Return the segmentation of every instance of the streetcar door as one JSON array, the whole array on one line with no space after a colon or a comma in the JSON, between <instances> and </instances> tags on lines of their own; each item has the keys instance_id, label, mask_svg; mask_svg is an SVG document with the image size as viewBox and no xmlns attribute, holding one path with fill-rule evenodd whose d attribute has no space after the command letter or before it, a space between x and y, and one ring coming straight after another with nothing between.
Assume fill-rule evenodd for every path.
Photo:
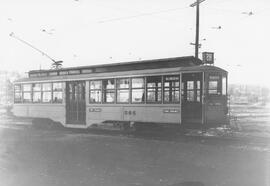
<instances>
[{"instance_id":1,"label":"streetcar door","mask_svg":"<svg viewBox=\"0 0 270 186\"><path fill-rule=\"evenodd\" d=\"M86 124L86 112L85 93L85 81L73 81L71 82L67 82L66 95L66 123L69 124Z\"/></svg>"},{"instance_id":2,"label":"streetcar door","mask_svg":"<svg viewBox=\"0 0 270 186\"><path fill-rule=\"evenodd\" d=\"M202 86L203 74L202 72L198 72L196 73L183 73L182 76L182 97L181 95L182 101L182 123L185 124L201 124L202 120Z\"/></svg>"},{"instance_id":3,"label":"streetcar door","mask_svg":"<svg viewBox=\"0 0 270 186\"><path fill-rule=\"evenodd\" d=\"M214 125L216 126L222 124L227 124L228 120L227 119L227 114L228 110L227 105L227 75L226 73L214 72L209 72L211 73L206 73L205 78L206 76L206 87L206 93L204 106L205 110L205 115L204 122L208 124L209 125Z\"/></svg>"}]
</instances>

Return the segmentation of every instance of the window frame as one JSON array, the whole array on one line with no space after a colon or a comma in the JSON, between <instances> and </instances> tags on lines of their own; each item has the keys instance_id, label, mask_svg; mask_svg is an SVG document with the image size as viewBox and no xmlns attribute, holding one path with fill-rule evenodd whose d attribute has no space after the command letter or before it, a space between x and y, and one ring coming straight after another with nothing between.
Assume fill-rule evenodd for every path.
<instances>
[{"instance_id":1,"label":"window frame","mask_svg":"<svg viewBox=\"0 0 270 186\"><path fill-rule=\"evenodd\" d=\"M185 102L192 102L196 103L194 102L201 103L202 101L202 81L201 81L197 79L192 79L194 80L188 80L183 83L182 84L182 95L180 96L183 96ZM189 93L191 92L193 93L192 98L192 100L189 99ZM189 82L192 82L192 86L191 88L188 86ZM185 93L186 90L186 96L184 95ZM199 101L198 98L198 94L199 96ZM199 87L198 85L199 82ZM199 91L199 95L198 93Z\"/></svg>"},{"instance_id":2,"label":"window frame","mask_svg":"<svg viewBox=\"0 0 270 186\"><path fill-rule=\"evenodd\" d=\"M32 83L24 83L26 84L22 84L22 103L33 103L32 94ZM30 93L30 101L28 102L25 101L24 96L25 93L29 93L28 94ZM24 90L24 86L26 85L30 85L30 90Z\"/></svg>"},{"instance_id":3,"label":"window frame","mask_svg":"<svg viewBox=\"0 0 270 186\"><path fill-rule=\"evenodd\" d=\"M37 104L42 103L42 83L32 83L32 103ZM34 101L34 97L35 93L39 93L40 95L40 100L38 101ZM39 85L40 89L36 90L35 89L35 85Z\"/></svg>"},{"instance_id":4,"label":"window frame","mask_svg":"<svg viewBox=\"0 0 270 186\"><path fill-rule=\"evenodd\" d=\"M116 103L119 104L126 104L131 102L131 92L130 90L131 88L130 83L131 85L130 80L132 78L127 77L125 78L116 78ZM118 96L118 92L122 91L123 90L127 90L128 92L128 101L124 102L117 101L119 100L117 99L121 96ZM128 87L122 88L119 87L118 84L120 80L124 80L124 79L128 80Z\"/></svg>"},{"instance_id":5,"label":"window frame","mask_svg":"<svg viewBox=\"0 0 270 186\"><path fill-rule=\"evenodd\" d=\"M62 104L64 100L64 92L63 94L64 87L63 82L52 82L52 94L51 92L52 96L51 102L54 104ZM54 101L54 93L61 93L62 96L61 101ZM60 84L61 86L61 88L59 89L54 89L54 85L56 84Z\"/></svg>"},{"instance_id":6,"label":"window frame","mask_svg":"<svg viewBox=\"0 0 270 186\"><path fill-rule=\"evenodd\" d=\"M180 75L178 74L176 75L165 75L163 76L163 80L162 84L163 84L162 88L163 92L162 95L163 93L163 98L162 103L165 104L179 104L180 102L181 95L180 94L180 87L181 89L180 84L181 84L180 79ZM174 92L171 90L176 89L176 91L174 91L175 92L177 92L177 88L178 88L178 101L173 101L173 93ZM168 92L164 90L167 88L169 88L169 101L166 101L165 98L165 92ZM166 81L166 77L178 77L178 80L174 80ZM167 87L165 86L165 82L169 82L170 83L169 87ZM178 86L172 85L170 85L176 83L174 82L178 82Z\"/></svg>"},{"instance_id":7,"label":"window frame","mask_svg":"<svg viewBox=\"0 0 270 186\"><path fill-rule=\"evenodd\" d=\"M88 100L89 104L102 104L102 95L103 97L102 88L103 84L102 86L102 80L90 80L89 83L89 102ZM91 93L92 95L91 91L99 91L100 93L99 100L100 101L96 102L91 101ZM91 89L91 82L100 82L100 88L95 88Z\"/></svg>"},{"instance_id":8,"label":"window frame","mask_svg":"<svg viewBox=\"0 0 270 186\"><path fill-rule=\"evenodd\" d=\"M47 83L42 83L42 94L41 103L46 104L50 103L48 104L52 103L52 82L45 82ZM45 98L42 96L46 95L43 93L50 93L50 101L46 102L45 102L43 98ZM49 91L48 89L44 90L45 85L44 87L44 85L46 84L50 85L47 87L50 87Z\"/></svg>"},{"instance_id":9,"label":"window frame","mask_svg":"<svg viewBox=\"0 0 270 186\"><path fill-rule=\"evenodd\" d=\"M103 79L102 82L102 103L107 104L114 104L116 101L116 79L114 78L110 78L108 79ZM105 101L106 96L108 92L109 92L112 91L114 95L113 100L114 101L110 102ZM107 88L105 87L105 83L104 83L105 81L109 82L107 81L112 80L113 82L114 87L112 88Z\"/></svg>"},{"instance_id":10,"label":"window frame","mask_svg":"<svg viewBox=\"0 0 270 186\"><path fill-rule=\"evenodd\" d=\"M130 97L130 102L133 104L144 104L146 101L146 89L145 91L146 83L146 77L144 76L140 77L135 77L131 78L130 83L131 84L130 87L131 88L130 93L131 94ZM133 90L143 90L143 94L142 101L140 102L133 102ZM143 86L141 87L133 87L133 80L135 79L143 79Z\"/></svg>"},{"instance_id":11,"label":"window frame","mask_svg":"<svg viewBox=\"0 0 270 186\"><path fill-rule=\"evenodd\" d=\"M221 96L222 94L222 76L221 74L217 74L211 73L208 75L207 90L207 95L212 96ZM210 90L210 82L217 82L216 88L214 89L212 87ZM218 79L211 79L211 77L218 77ZM210 93L210 91L214 91L215 90L217 92L215 93Z\"/></svg>"},{"instance_id":12,"label":"window frame","mask_svg":"<svg viewBox=\"0 0 270 186\"><path fill-rule=\"evenodd\" d=\"M22 86L22 84L15 84L14 86L14 92L13 101L16 105L18 103L22 103L23 101ZM20 97L19 101L17 101L16 96L17 93L18 95L19 93ZM18 86L19 88L19 89L18 91L15 87Z\"/></svg>"},{"instance_id":13,"label":"window frame","mask_svg":"<svg viewBox=\"0 0 270 186\"><path fill-rule=\"evenodd\" d=\"M163 96L163 76L159 75L160 76L146 76L146 84L145 82L146 90L146 99L145 99L147 104L162 104ZM148 87L148 82L147 80L151 78L160 78L160 88L158 85L159 82L155 82L155 87ZM149 89L150 90L154 90L155 96L155 100L153 101L149 101L148 96ZM158 102L159 93L158 95L160 89L160 99Z\"/></svg>"},{"instance_id":14,"label":"window frame","mask_svg":"<svg viewBox=\"0 0 270 186\"><path fill-rule=\"evenodd\" d=\"M222 85L221 95L223 96L227 96L228 94L228 79L227 75L223 75L221 76L222 78L221 82L222 80L222 84L221 87ZM224 94L223 90L224 92L224 86L225 88L225 94ZM225 84L223 80L225 79Z\"/></svg>"}]
</instances>

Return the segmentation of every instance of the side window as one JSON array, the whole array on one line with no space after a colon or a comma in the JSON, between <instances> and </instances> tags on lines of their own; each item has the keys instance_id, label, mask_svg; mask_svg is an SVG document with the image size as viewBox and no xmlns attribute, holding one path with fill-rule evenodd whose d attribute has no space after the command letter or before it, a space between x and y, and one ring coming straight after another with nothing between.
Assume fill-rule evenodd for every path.
<instances>
[{"instance_id":1,"label":"side window","mask_svg":"<svg viewBox=\"0 0 270 186\"><path fill-rule=\"evenodd\" d=\"M63 101L63 85L60 81L60 83L53 83L53 97L52 102L55 103L62 103Z\"/></svg>"},{"instance_id":2,"label":"side window","mask_svg":"<svg viewBox=\"0 0 270 186\"><path fill-rule=\"evenodd\" d=\"M102 81L103 87L103 102L106 103L114 103L115 101L115 80L113 79L107 79Z\"/></svg>"},{"instance_id":3,"label":"side window","mask_svg":"<svg viewBox=\"0 0 270 186\"><path fill-rule=\"evenodd\" d=\"M32 98L31 91L32 93L32 88L31 84L24 84L22 85L23 97L23 102L26 103L30 103L32 102Z\"/></svg>"},{"instance_id":4,"label":"side window","mask_svg":"<svg viewBox=\"0 0 270 186\"><path fill-rule=\"evenodd\" d=\"M22 92L21 85L14 85L14 103L21 103L22 101Z\"/></svg>"},{"instance_id":5,"label":"side window","mask_svg":"<svg viewBox=\"0 0 270 186\"><path fill-rule=\"evenodd\" d=\"M179 88L180 84L179 78L180 79L178 75L173 75L175 76L164 76L164 102L168 102L177 103L180 101L180 92L179 94L180 86Z\"/></svg>"},{"instance_id":6,"label":"side window","mask_svg":"<svg viewBox=\"0 0 270 186\"><path fill-rule=\"evenodd\" d=\"M40 103L41 101L41 84L39 83L35 83L37 84L32 84L33 94L33 103Z\"/></svg>"},{"instance_id":7,"label":"side window","mask_svg":"<svg viewBox=\"0 0 270 186\"><path fill-rule=\"evenodd\" d=\"M162 88L161 89L162 81L162 77L160 76L149 76L151 77L146 77L146 83L147 95L147 99L146 99L148 103L161 102Z\"/></svg>"},{"instance_id":8,"label":"side window","mask_svg":"<svg viewBox=\"0 0 270 186\"><path fill-rule=\"evenodd\" d=\"M209 76L208 89L208 94L211 95L221 95L221 80L219 75L211 75Z\"/></svg>"},{"instance_id":9,"label":"side window","mask_svg":"<svg viewBox=\"0 0 270 186\"><path fill-rule=\"evenodd\" d=\"M120 78L122 79L117 79L117 102L120 103L128 103L129 101L129 78Z\"/></svg>"},{"instance_id":10,"label":"side window","mask_svg":"<svg viewBox=\"0 0 270 186\"><path fill-rule=\"evenodd\" d=\"M90 91L89 102L92 103L101 103L102 91L102 81L100 80L96 80L94 81L90 81Z\"/></svg>"},{"instance_id":11,"label":"side window","mask_svg":"<svg viewBox=\"0 0 270 186\"><path fill-rule=\"evenodd\" d=\"M51 103L52 99L52 83L43 83L42 86L42 102L45 103Z\"/></svg>"},{"instance_id":12,"label":"side window","mask_svg":"<svg viewBox=\"0 0 270 186\"><path fill-rule=\"evenodd\" d=\"M143 78L132 78L132 92L131 90L132 98L132 103L143 103L145 99L145 79Z\"/></svg>"}]
</instances>

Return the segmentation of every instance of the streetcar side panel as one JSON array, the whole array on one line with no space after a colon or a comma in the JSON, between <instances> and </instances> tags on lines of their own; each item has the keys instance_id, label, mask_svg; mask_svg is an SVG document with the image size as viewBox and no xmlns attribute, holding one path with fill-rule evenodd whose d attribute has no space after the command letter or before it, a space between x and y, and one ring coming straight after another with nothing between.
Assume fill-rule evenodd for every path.
<instances>
[{"instance_id":1,"label":"streetcar side panel","mask_svg":"<svg viewBox=\"0 0 270 186\"><path fill-rule=\"evenodd\" d=\"M62 122L60 123L65 124L66 120L65 119L66 114L65 101L65 82L42 82L44 83L36 82L31 82L27 83L16 83L14 86L14 97L13 114L19 117L42 118L48 118L57 122Z\"/></svg>"},{"instance_id":2,"label":"streetcar side panel","mask_svg":"<svg viewBox=\"0 0 270 186\"><path fill-rule=\"evenodd\" d=\"M16 116L20 117L39 118L47 118L51 119L56 122L59 122L63 124L65 123L65 111L66 113L65 106L63 105L35 105L31 104L27 105L23 104L15 104L13 107L13 114Z\"/></svg>"},{"instance_id":3,"label":"streetcar side panel","mask_svg":"<svg viewBox=\"0 0 270 186\"><path fill-rule=\"evenodd\" d=\"M175 123L180 124L181 120L181 116L180 105L151 105L123 105L114 105L110 106L106 105L96 105L94 106L88 105L86 111L87 109L87 125L95 124L95 123L107 121L121 121L144 122L159 123L168 123L166 124Z\"/></svg>"}]
</instances>

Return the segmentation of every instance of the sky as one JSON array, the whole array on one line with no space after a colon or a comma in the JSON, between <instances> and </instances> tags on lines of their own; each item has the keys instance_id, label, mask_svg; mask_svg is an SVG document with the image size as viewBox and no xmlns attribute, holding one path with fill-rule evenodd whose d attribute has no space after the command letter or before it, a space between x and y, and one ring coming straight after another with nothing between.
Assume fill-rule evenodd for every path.
<instances>
[{"instance_id":1,"label":"sky","mask_svg":"<svg viewBox=\"0 0 270 186\"><path fill-rule=\"evenodd\" d=\"M69 67L111 63L194 55L194 46L190 44L195 41L195 19L196 9L189 6L195 0L45 0L0 0L0 70L7 70L25 72L36 69L48 69L52 66L50 59L9 35L11 33L38 48L56 60L64 60L63 67ZM270 61L267 55L270 50L270 0L206 0L200 4L200 53L206 51L215 53L215 66L223 68L229 72L229 83L251 84L269 86L270 72Z\"/></svg>"}]
</instances>

